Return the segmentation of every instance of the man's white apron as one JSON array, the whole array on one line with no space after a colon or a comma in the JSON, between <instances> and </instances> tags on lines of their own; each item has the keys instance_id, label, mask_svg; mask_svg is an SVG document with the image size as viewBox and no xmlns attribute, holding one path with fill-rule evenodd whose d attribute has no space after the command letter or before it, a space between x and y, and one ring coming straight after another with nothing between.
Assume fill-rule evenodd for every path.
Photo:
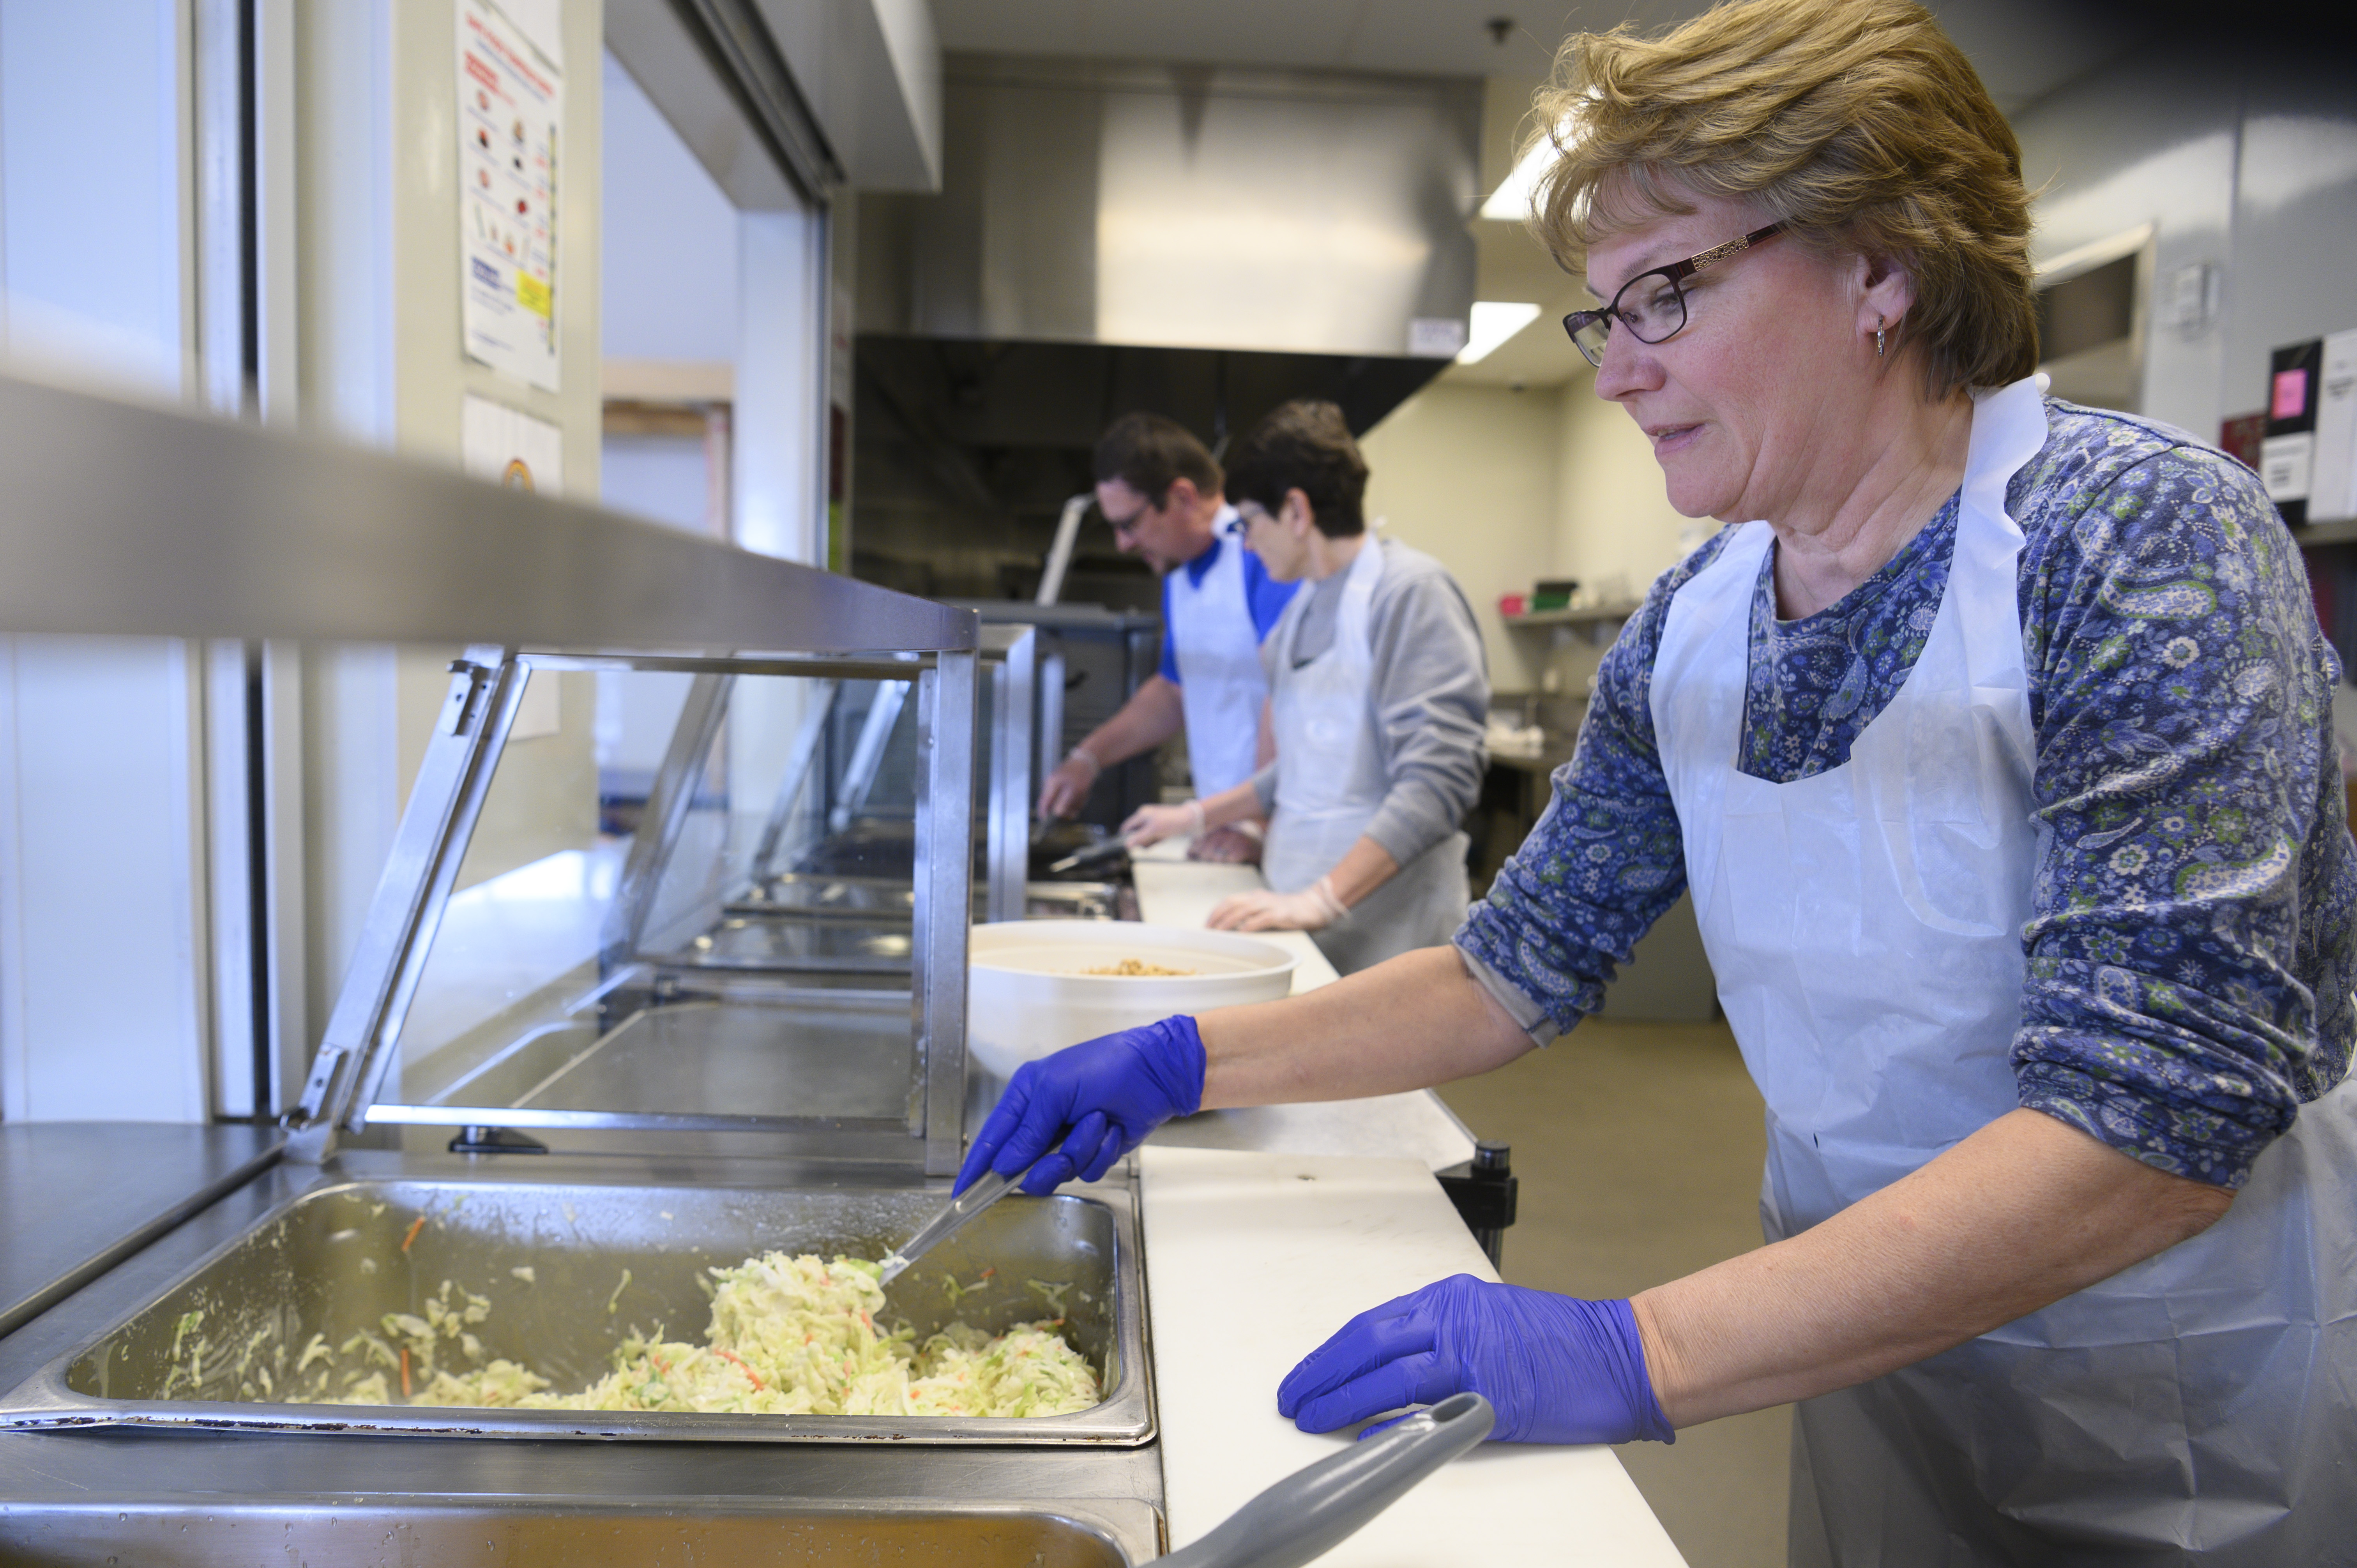
<instances>
[{"instance_id":1,"label":"man's white apron","mask_svg":"<svg viewBox=\"0 0 2357 1568\"><path fill-rule=\"evenodd\" d=\"M1268 690L1260 658L1260 639L1250 612L1243 569L1243 525L1232 508L1223 508L1214 524L1218 555L1199 584L1190 580L1185 566L1174 567L1169 581L1171 638L1179 680L1189 757L1197 798L1209 798L1244 781L1254 773L1261 712Z\"/></svg>"}]
</instances>

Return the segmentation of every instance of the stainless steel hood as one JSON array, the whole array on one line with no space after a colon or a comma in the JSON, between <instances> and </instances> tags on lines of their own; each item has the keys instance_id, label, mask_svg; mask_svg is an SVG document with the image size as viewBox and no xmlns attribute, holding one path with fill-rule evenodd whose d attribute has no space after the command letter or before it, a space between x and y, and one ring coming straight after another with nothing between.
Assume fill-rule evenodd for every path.
<instances>
[{"instance_id":1,"label":"stainless steel hood","mask_svg":"<svg viewBox=\"0 0 2357 1568\"><path fill-rule=\"evenodd\" d=\"M921 337L1448 359L1461 344L1476 274L1468 220L1476 201L1481 83L1467 80L952 55L944 59L944 187L938 197L863 197L860 227L860 330Z\"/></svg>"}]
</instances>

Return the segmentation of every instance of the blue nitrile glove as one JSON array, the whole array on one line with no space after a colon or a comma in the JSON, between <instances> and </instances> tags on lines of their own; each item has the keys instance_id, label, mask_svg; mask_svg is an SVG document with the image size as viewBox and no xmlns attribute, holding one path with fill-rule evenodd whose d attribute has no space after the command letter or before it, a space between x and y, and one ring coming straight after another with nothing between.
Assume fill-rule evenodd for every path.
<instances>
[{"instance_id":1,"label":"blue nitrile glove","mask_svg":"<svg viewBox=\"0 0 2357 1568\"><path fill-rule=\"evenodd\" d=\"M1648 1377L1639 1331L1628 1300L1586 1301L1458 1274L1361 1313L1297 1366L1278 1388L1278 1410L1307 1432L1326 1432L1410 1405L1433 1403L1459 1391L1481 1392L1498 1411L1491 1441L1579 1444L1674 1439Z\"/></svg>"},{"instance_id":2,"label":"blue nitrile glove","mask_svg":"<svg viewBox=\"0 0 2357 1568\"><path fill-rule=\"evenodd\" d=\"M1206 1056L1194 1018L1179 1015L1083 1042L1020 1067L976 1136L952 1189L961 1193L987 1169L1007 1176L1032 1166L1022 1190L1042 1196L1069 1179L1096 1180L1164 1122L1199 1110L1205 1079Z\"/></svg>"}]
</instances>

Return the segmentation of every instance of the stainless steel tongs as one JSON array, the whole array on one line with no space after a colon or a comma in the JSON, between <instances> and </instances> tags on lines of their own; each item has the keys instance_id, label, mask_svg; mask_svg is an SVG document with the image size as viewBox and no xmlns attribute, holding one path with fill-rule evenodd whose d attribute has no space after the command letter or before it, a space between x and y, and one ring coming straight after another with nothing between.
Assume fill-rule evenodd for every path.
<instances>
[{"instance_id":1,"label":"stainless steel tongs","mask_svg":"<svg viewBox=\"0 0 2357 1568\"><path fill-rule=\"evenodd\" d=\"M988 1171L914 1233L911 1238L883 1259L877 1283L888 1285L920 1256L963 1228L1028 1175L1028 1169L1006 1177Z\"/></svg>"}]
</instances>

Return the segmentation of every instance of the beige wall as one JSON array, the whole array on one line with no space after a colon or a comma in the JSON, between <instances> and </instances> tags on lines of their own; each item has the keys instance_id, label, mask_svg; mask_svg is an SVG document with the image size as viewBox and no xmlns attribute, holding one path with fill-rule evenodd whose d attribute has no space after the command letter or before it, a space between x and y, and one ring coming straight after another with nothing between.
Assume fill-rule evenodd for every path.
<instances>
[{"instance_id":1,"label":"beige wall","mask_svg":"<svg viewBox=\"0 0 2357 1568\"><path fill-rule=\"evenodd\" d=\"M1663 477L1645 437L1620 406L1594 396L1592 373L1584 371L1563 386L1557 431L1554 554L1561 575L1575 578L1607 600L1626 600L1641 596L1654 579L1681 557L1688 544L1707 537L1717 524L1706 519L1698 524L1677 514L1667 502Z\"/></svg>"},{"instance_id":2,"label":"beige wall","mask_svg":"<svg viewBox=\"0 0 2357 1568\"><path fill-rule=\"evenodd\" d=\"M1490 659L1493 689L1511 693L1542 689L1547 667L1555 667L1555 689L1577 695L1599 650L1583 635L1561 628L1509 628L1497 613L1501 595L1527 592L1537 579L1568 576L1615 597L1633 598L1717 524L1684 520L1668 506L1660 472L1646 441L1620 408L1594 397L1592 377L1584 370L1562 384L1523 388L1463 381L1448 372L1396 409L1365 435L1361 446L1372 470L1367 511L1386 520L1386 533L1437 557L1458 579L1472 603Z\"/></svg>"},{"instance_id":3,"label":"beige wall","mask_svg":"<svg viewBox=\"0 0 2357 1568\"><path fill-rule=\"evenodd\" d=\"M1509 632L1498 618L1497 600L1504 593L1524 591L1534 577L1552 575L1557 484L1555 456L1560 415L1556 392L1434 383L1404 403L1367 434L1361 447L1372 472L1365 510L1385 520L1385 534L1433 555L1446 564L1470 599L1488 652L1493 690L1528 690L1537 679L1530 632Z\"/></svg>"}]
</instances>

